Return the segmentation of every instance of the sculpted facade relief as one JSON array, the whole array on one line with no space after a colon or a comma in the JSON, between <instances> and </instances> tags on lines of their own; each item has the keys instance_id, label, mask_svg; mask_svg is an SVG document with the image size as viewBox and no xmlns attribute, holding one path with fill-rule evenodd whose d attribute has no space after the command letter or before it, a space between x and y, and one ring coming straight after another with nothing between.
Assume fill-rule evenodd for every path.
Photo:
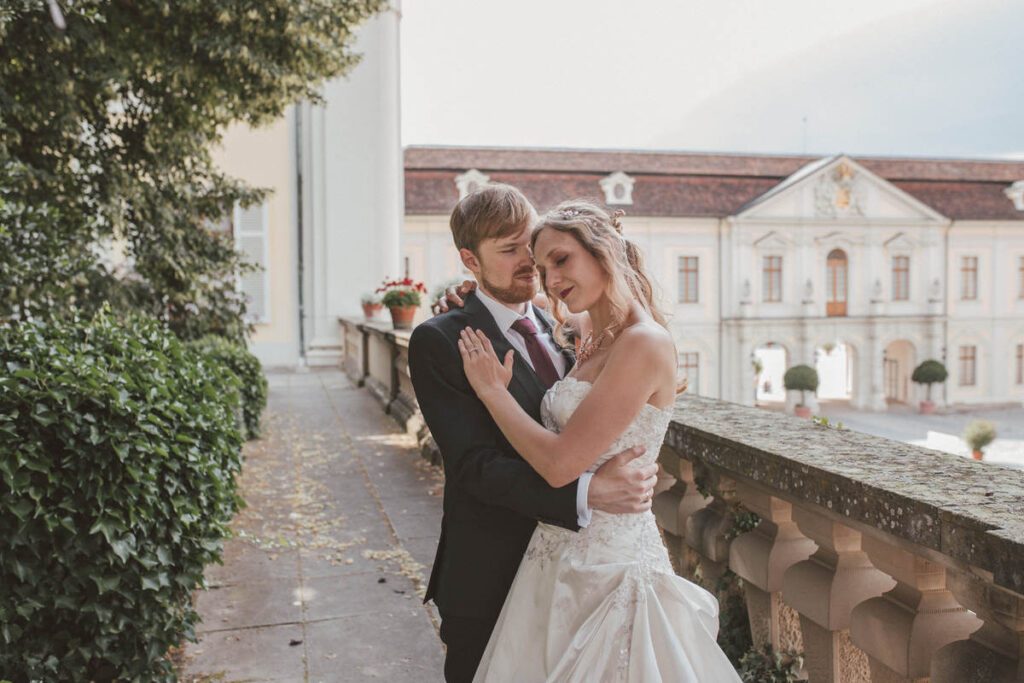
<instances>
[{"instance_id":1,"label":"sculpted facade relief","mask_svg":"<svg viewBox=\"0 0 1024 683\"><path fill-rule=\"evenodd\" d=\"M832 217L863 216L866 202L866 189L863 182L852 166L844 162L839 164L829 173L821 176L814 189L814 198L815 216L820 217Z\"/></svg>"}]
</instances>

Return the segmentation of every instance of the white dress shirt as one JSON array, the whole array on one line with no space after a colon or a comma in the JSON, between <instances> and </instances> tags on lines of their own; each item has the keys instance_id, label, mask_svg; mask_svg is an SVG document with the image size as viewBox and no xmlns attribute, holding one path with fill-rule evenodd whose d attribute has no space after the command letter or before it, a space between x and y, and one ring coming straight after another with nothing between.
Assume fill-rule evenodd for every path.
<instances>
[{"instance_id":1,"label":"white dress shirt","mask_svg":"<svg viewBox=\"0 0 1024 683\"><path fill-rule=\"evenodd\" d=\"M547 330L547 326L539 320L534 311L532 303L527 303L525 315L520 314L494 299L478 287L475 292L481 302L491 314L499 329L522 359L533 369L533 364L522 335L518 332L512 329L512 325L521 318L528 318L538 331L537 336L543 348L547 351L560 378L566 374L566 360ZM588 526L591 520L592 512L588 505L589 485L593 474L585 471L579 478L577 493L577 501L578 523L581 528Z\"/></svg>"}]
</instances>

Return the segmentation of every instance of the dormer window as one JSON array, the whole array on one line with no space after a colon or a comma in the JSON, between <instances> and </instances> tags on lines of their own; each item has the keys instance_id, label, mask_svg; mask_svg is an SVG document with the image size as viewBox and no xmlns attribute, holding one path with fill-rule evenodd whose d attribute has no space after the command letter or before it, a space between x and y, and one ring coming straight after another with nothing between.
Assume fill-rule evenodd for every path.
<instances>
[{"instance_id":1,"label":"dormer window","mask_svg":"<svg viewBox=\"0 0 1024 683\"><path fill-rule=\"evenodd\" d=\"M1014 203L1016 210L1020 211L1024 211L1024 180L1020 180L1015 182L1009 187L1004 190L1005 195Z\"/></svg>"},{"instance_id":2,"label":"dormer window","mask_svg":"<svg viewBox=\"0 0 1024 683\"><path fill-rule=\"evenodd\" d=\"M607 205L633 205L632 193L635 180L623 172L619 171L607 176L600 181L600 185L605 195L605 201Z\"/></svg>"},{"instance_id":3,"label":"dormer window","mask_svg":"<svg viewBox=\"0 0 1024 683\"><path fill-rule=\"evenodd\" d=\"M455 183L459 193L459 199L461 200L471 193L489 182L489 177L476 169L471 169L460 175L456 176Z\"/></svg>"}]
</instances>

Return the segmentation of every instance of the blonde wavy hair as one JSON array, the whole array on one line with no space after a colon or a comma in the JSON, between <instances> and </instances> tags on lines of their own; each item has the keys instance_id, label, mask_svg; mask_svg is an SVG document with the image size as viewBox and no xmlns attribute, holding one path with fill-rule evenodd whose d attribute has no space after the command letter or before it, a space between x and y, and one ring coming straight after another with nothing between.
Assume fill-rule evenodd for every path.
<instances>
[{"instance_id":1,"label":"blonde wavy hair","mask_svg":"<svg viewBox=\"0 0 1024 683\"><path fill-rule=\"evenodd\" d=\"M543 231L549 229L572 235L598 262L608 277L606 292L612 311L612 321L607 331L612 338L620 332L629 314L630 302L635 301L660 324L667 329L667 318L658 305L654 282L647 272L640 249L637 245L623 236L619 218L625 214L620 209L611 213L588 201L570 200L560 204L540 217L531 239L531 249L535 248L536 242ZM564 303L552 296L548 290L541 269L542 285L552 305L551 312L556 321L554 336L559 345L569 346L565 331L568 310Z\"/></svg>"}]
</instances>

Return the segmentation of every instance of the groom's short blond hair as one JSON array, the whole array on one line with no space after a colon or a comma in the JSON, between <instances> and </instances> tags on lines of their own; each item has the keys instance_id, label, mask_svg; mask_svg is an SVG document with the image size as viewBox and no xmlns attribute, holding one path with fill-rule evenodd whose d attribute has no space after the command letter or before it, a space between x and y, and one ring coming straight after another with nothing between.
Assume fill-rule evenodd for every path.
<instances>
[{"instance_id":1,"label":"groom's short blond hair","mask_svg":"<svg viewBox=\"0 0 1024 683\"><path fill-rule=\"evenodd\" d=\"M459 249L465 248L475 253L483 240L514 236L526 228L531 227L538 217L534 208L520 190L510 185L499 183L493 183L479 187L460 200L456 205L450 217L450 226L455 245Z\"/></svg>"}]
</instances>

